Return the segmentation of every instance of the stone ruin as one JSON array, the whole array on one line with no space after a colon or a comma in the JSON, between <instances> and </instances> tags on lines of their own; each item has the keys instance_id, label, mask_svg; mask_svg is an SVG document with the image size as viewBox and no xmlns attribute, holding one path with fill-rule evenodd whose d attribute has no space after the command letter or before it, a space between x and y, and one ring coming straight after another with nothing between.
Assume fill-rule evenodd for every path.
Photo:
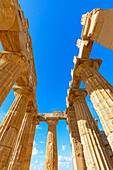
<instances>
[{"instance_id":1,"label":"stone ruin","mask_svg":"<svg viewBox=\"0 0 113 170\"><path fill-rule=\"evenodd\" d=\"M82 16L81 23L83 26L81 37L77 42L77 46L79 49L79 55L74 57L74 69L71 71L72 79L69 84L70 88L67 92L68 94L66 100L67 104L67 108L65 112L58 111L58 112L39 114L36 102L36 87L37 83L31 38L28 31L29 27L28 20L24 18L24 14L20 7L18 0L0 0L0 40L4 51L0 51L0 107L12 88L15 95L15 99L0 126L0 170L29 170L34 138L36 126L41 121L47 122L48 126L48 131L46 152L45 165L45 170L58 170L57 147L56 126L59 120L67 120L69 128L70 141L72 150L73 168L75 170L113 170L113 95L113 87L98 71L98 70L102 63L102 59L89 59L93 44L93 42L96 42L112 50L113 50L113 9L104 10L100 9L95 9ZM87 94L88 94L99 117L103 127L104 131L100 131L97 124L98 120L93 118L85 100ZM87 89L80 89L79 87L82 79Z\"/></svg>"}]
</instances>

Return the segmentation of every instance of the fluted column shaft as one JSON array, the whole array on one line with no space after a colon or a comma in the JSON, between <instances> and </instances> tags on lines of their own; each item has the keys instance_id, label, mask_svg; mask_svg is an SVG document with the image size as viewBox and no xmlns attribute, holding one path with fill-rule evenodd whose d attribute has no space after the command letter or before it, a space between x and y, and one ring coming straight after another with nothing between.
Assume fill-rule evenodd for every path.
<instances>
[{"instance_id":1,"label":"fluted column shaft","mask_svg":"<svg viewBox=\"0 0 113 170\"><path fill-rule=\"evenodd\" d=\"M68 107L67 114L67 120L69 127L70 140L71 144L72 155L73 165L73 169L76 170L84 170L88 169L86 167L85 159L84 158L83 147L80 140L80 137L78 129L77 120L76 120L74 107L72 106L73 107Z\"/></svg>"},{"instance_id":2,"label":"fluted column shaft","mask_svg":"<svg viewBox=\"0 0 113 170\"><path fill-rule=\"evenodd\" d=\"M38 123L37 118L34 117L31 125L30 128L29 136L28 141L27 150L25 158L23 165L23 169L21 170L26 169L24 170L29 170L30 166L30 164L32 153L34 138L35 134L36 126L39 122Z\"/></svg>"},{"instance_id":3,"label":"fluted column shaft","mask_svg":"<svg viewBox=\"0 0 113 170\"><path fill-rule=\"evenodd\" d=\"M16 156L15 163L13 169L14 170L24 170L25 161L27 153L27 150L29 146L28 145L30 133L30 129L33 121L33 117L36 116L36 111L35 111L33 106L29 106L28 104L27 109L27 110L25 114L26 114L26 119L24 131L22 136L21 141L19 146L17 155Z\"/></svg>"},{"instance_id":4,"label":"fluted column shaft","mask_svg":"<svg viewBox=\"0 0 113 170\"><path fill-rule=\"evenodd\" d=\"M82 74L82 78L86 87L88 93L95 109L98 114L104 130L109 142L112 149L113 151L113 87L109 84L107 80L103 78L103 76L93 67L86 67L88 68L84 68Z\"/></svg>"},{"instance_id":5,"label":"fluted column shaft","mask_svg":"<svg viewBox=\"0 0 113 170\"><path fill-rule=\"evenodd\" d=\"M3 133L0 143L0 167L5 170L6 168L7 170L9 169L11 170L14 164L15 159L19 146L22 136L25 125L26 119L27 119L27 115L25 113L27 105L29 98L29 94L27 97L28 89L26 90L18 87L16 90L15 94L19 100L18 102L15 98L16 102L12 103L18 106L16 106L11 108L9 113L11 113L11 119L8 121L4 121L7 127ZM24 92L27 91L27 93Z\"/></svg>"},{"instance_id":6,"label":"fluted column shaft","mask_svg":"<svg viewBox=\"0 0 113 170\"><path fill-rule=\"evenodd\" d=\"M93 118L90 112L86 102L85 99L85 92L82 92L81 90L77 90L77 94L72 97L74 98L73 101L74 101L75 113L77 120L78 127L80 135L81 141L83 144L84 153L87 167L88 170L94 169L95 170L102 170L104 169L109 170L113 168L109 157L103 148L104 148L104 145L99 135L99 133L98 128L97 128ZM79 94L78 94L79 92L81 93Z\"/></svg>"},{"instance_id":7,"label":"fluted column shaft","mask_svg":"<svg viewBox=\"0 0 113 170\"><path fill-rule=\"evenodd\" d=\"M16 81L18 77L22 71L22 66L26 64L25 63L23 59L22 60L20 56L19 55L19 54L10 53L6 52L5 54L5 52L1 52L0 55L1 60L0 71L0 106L1 106L6 97L10 91L12 87Z\"/></svg>"},{"instance_id":8,"label":"fluted column shaft","mask_svg":"<svg viewBox=\"0 0 113 170\"><path fill-rule=\"evenodd\" d=\"M18 110L19 112L18 108L20 104L22 101L23 96L21 95L20 95L16 96L16 97L10 108L7 113L0 126L0 141L1 141L4 135L4 132L5 134L13 117L17 112Z\"/></svg>"},{"instance_id":9,"label":"fluted column shaft","mask_svg":"<svg viewBox=\"0 0 113 170\"><path fill-rule=\"evenodd\" d=\"M45 165L44 170L58 170L58 165L57 150L57 143L56 128L56 124L58 124L58 121L54 120L49 120L47 121L48 127L48 132L47 141L46 150Z\"/></svg>"}]
</instances>

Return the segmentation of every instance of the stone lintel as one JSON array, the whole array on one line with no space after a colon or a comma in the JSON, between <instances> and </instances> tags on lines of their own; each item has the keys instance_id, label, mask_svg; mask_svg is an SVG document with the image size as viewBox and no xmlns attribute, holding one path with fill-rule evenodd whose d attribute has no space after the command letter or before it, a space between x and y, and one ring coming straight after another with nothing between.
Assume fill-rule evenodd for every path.
<instances>
[{"instance_id":1,"label":"stone lintel","mask_svg":"<svg viewBox=\"0 0 113 170\"><path fill-rule=\"evenodd\" d=\"M73 71L71 71L72 79L74 80L78 79L76 80L80 79L81 81L81 73L84 68L90 67L94 67L98 70L102 62L102 60L100 59L85 59L81 58L83 59L75 57L74 62L75 60L75 65Z\"/></svg>"},{"instance_id":2,"label":"stone lintel","mask_svg":"<svg viewBox=\"0 0 113 170\"><path fill-rule=\"evenodd\" d=\"M89 56L91 52L93 44L93 41L91 40L86 40L78 39L77 42L77 46L79 49L78 59L79 58L89 58Z\"/></svg>"},{"instance_id":3,"label":"stone lintel","mask_svg":"<svg viewBox=\"0 0 113 170\"><path fill-rule=\"evenodd\" d=\"M1 18L0 23L0 30L17 31L22 31L23 29L23 28L28 30L29 26L28 24L28 20L24 18L24 14L22 10L21 12L20 6L18 2L19 1L13 0L8 2L8 1L1 0L0 3L0 14Z\"/></svg>"},{"instance_id":4,"label":"stone lintel","mask_svg":"<svg viewBox=\"0 0 113 170\"><path fill-rule=\"evenodd\" d=\"M59 112L56 111L52 113L38 113L37 119L40 121L54 120L66 120L67 116L65 113L66 112L57 111Z\"/></svg>"},{"instance_id":5,"label":"stone lintel","mask_svg":"<svg viewBox=\"0 0 113 170\"><path fill-rule=\"evenodd\" d=\"M82 15L81 23L83 26L83 28L81 36L84 40L89 40L91 36L92 35L97 22L97 21L100 11L104 10L100 8L97 8L93 10L90 12L85 13L87 14Z\"/></svg>"}]
</instances>

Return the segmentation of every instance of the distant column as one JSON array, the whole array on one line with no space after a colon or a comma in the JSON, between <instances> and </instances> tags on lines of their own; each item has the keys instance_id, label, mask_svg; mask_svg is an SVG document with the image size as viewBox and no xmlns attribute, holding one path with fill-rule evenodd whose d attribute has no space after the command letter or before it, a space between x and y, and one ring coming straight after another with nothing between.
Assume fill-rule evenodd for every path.
<instances>
[{"instance_id":1,"label":"distant column","mask_svg":"<svg viewBox=\"0 0 113 170\"><path fill-rule=\"evenodd\" d=\"M88 60L82 59L77 59L78 65L78 66L76 69L75 75L73 76L80 76L83 81L86 87L86 89L89 95L95 109L98 114L104 130L109 142L112 149L113 151L113 88L103 76L97 71L101 62L101 60L97 59L86 59Z\"/></svg>"},{"instance_id":2,"label":"distant column","mask_svg":"<svg viewBox=\"0 0 113 170\"><path fill-rule=\"evenodd\" d=\"M84 170L88 169L86 167L86 165L84 157L83 149L83 145L81 144L80 137L78 129L77 120L76 121L75 111L73 106L69 107L68 106L67 113L67 122L69 126L70 141L71 143L72 156L73 164L73 169L76 170Z\"/></svg>"},{"instance_id":3,"label":"distant column","mask_svg":"<svg viewBox=\"0 0 113 170\"><path fill-rule=\"evenodd\" d=\"M0 165L1 169L5 169L9 170L9 169L11 170L13 166L17 152L23 132L23 128L24 129L27 116L25 113L27 105L32 93L31 89L26 87L14 86L13 89L15 93L15 97L16 95L19 100L18 101L13 103L14 104L18 105L16 106L11 108L11 110L10 110L12 114L11 116L11 120L9 121L10 122L6 121L7 130L6 128L5 131L2 136L0 143ZM8 126L7 124L8 123Z\"/></svg>"},{"instance_id":4,"label":"distant column","mask_svg":"<svg viewBox=\"0 0 113 170\"><path fill-rule=\"evenodd\" d=\"M49 120L47 121L48 127L48 133L47 140L46 153L45 162L45 166L44 170L58 170L58 165L57 150L57 143L56 128L57 123L58 125L58 120Z\"/></svg>"},{"instance_id":5,"label":"distant column","mask_svg":"<svg viewBox=\"0 0 113 170\"><path fill-rule=\"evenodd\" d=\"M26 68L25 65L25 60L21 55L17 53L5 52L0 52L1 63L0 68L0 106L1 106L6 97L10 91L12 87L16 81L18 77L22 71L23 67L24 69Z\"/></svg>"},{"instance_id":6,"label":"distant column","mask_svg":"<svg viewBox=\"0 0 113 170\"><path fill-rule=\"evenodd\" d=\"M86 102L85 99L87 93L86 93L85 89L75 89L74 92L73 96L72 94L75 109L75 113L77 120L78 127L82 144L83 144L84 153L87 167L88 170L95 170L100 169L98 170L109 169L107 170L113 169L113 167L110 158L107 154L103 148L104 148L104 145L100 137L99 132L99 131L90 112Z\"/></svg>"}]
</instances>

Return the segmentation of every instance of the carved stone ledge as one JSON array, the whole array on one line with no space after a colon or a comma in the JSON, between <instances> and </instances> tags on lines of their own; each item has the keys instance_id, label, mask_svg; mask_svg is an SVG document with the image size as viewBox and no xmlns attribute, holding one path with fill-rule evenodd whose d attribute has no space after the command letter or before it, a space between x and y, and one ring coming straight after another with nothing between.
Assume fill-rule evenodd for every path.
<instances>
[{"instance_id":1,"label":"carved stone ledge","mask_svg":"<svg viewBox=\"0 0 113 170\"><path fill-rule=\"evenodd\" d=\"M85 13L87 14L82 15L81 23L83 26L82 34L81 37L85 40L89 40L92 34L96 24L99 14L99 12L103 10L104 9L98 8L93 10L90 12Z\"/></svg>"}]
</instances>

